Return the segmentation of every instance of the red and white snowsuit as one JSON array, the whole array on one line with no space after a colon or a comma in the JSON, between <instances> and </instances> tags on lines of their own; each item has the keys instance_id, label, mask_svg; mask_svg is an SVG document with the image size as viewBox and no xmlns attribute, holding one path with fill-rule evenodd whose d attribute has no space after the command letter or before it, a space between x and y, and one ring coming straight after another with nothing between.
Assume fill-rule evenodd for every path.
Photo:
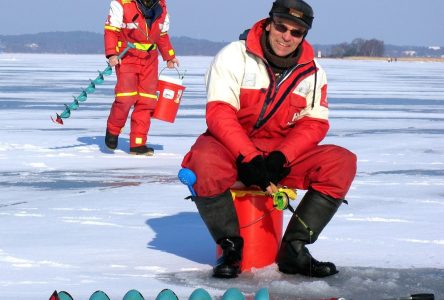
<instances>
[{"instance_id":1,"label":"red and white snowsuit","mask_svg":"<svg viewBox=\"0 0 444 300\"><path fill-rule=\"evenodd\" d=\"M116 66L117 83L115 87L115 100L111 109L107 124L107 130L114 135L119 135L127 119L131 106L135 106L131 116L130 147L145 145L150 124L151 116L155 108L157 101L156 93L158 76L158 50L165 61L173 59L175 55L168 35L169 21L165 0L160 0L155 19L149 27L135 0L112 0L110 6L110 11L105 26L105 53L107 57L120 54L126 47L128 41L136 45L136 49L131 49L123 56L121 64Z\"/></svg>"},{"instance_id":2,"label":"red and white snowsuit","mask_svg":"<svg viewBox=\"0 0 444 300\"><path fill-rule=\"evenodd\" d=\"M272 151L281 151L287 159L291 172L280 184L299 189L311 188L335 198L343 199L348 191L356 172L356 156L346 149L333 145L318 145L325 137L329 128L328 116L327 83L325 72L314 59L314 50L305 39L302 44L302 51L297 67L278 84L270 66L266 62L260 42L265 20L261 20L249 31L246 41L236 41L223 48L214 59L206 75L207 97L206 118L208 130L200 136L182 162L182 166L194 171L197 178L194 188L197 195L205 197L218 195L233 186L237 179L236 157L245 156L244 163L261 154L267 155Z\"/></svg>"}]
</instances>

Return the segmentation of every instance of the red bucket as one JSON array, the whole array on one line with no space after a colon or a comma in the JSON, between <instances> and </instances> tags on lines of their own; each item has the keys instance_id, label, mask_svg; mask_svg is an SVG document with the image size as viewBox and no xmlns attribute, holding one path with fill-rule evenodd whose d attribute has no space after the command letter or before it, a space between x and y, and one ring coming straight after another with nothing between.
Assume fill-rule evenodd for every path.
<instances>
[{"instance_id":1,"label":"red bucket","mask_svg":"<svg viewBox=\"0 0 444 300\"><path fill-rule=\"evenodd\" d=\"M158 99L154 113L153 117L157 119L169 122L174 123L180 103L182 95L185 89L185 88L182 84L182 79L178 79L174 78L168 76L160 75L158 80L157 89L158 95Z\"/></svg>"},{"instance_id":2,"label":"red bucket","mask_svg":"<svg viewBox=\"0 0 444 300\"><path fill-rule=\"evenodd\" d=\"M243 256L241 266L241 271L247 271L253 268L261 268L269 265L275 263L276 258L279 250L282 235L283 221L283 211L278 210L274 207L272 198L259 191L248 190L246 191L240 190L232 191L234 196L234 202L240 225L240 233L244 240ZM217 255L219 256L223 253L218 245L217 250Z\"/></svg>"}]
</instances>

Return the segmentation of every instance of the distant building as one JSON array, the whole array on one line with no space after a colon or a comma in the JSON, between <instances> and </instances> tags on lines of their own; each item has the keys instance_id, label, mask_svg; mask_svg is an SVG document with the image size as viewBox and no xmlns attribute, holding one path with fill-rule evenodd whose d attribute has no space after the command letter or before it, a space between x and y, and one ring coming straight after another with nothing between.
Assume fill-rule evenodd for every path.
<instances>
[{"instance_id":1,"label":"distant building","mask_svg":"<svg viewBox=\"0 0 444 300\"><path fill-rule=\"evenodd\" d=\"M428 49L438 51L442 48L438 46L429 46Z\"/></svg>"},{"instance_id":2,"label":"distant building","mask_svg":"<svg viewBox=\"0 0 444 300\"><path fill-rule=\"evenodd\" d=\"M35 43L28 43L30 44L25 44L25 47L32 49L36 49L39 48L39 45Z\"/></svg>"},{"instance_id":3,"label":"distant building","mask_svg":"<svg viewBox=\"0 0 444 300\"><path fill-rule=\"evenodd\" d=\"M406 50L408 51L403 51L403 54L406 56L416 56L416 51L410 50Z\"/></svg>"}]
</instances>

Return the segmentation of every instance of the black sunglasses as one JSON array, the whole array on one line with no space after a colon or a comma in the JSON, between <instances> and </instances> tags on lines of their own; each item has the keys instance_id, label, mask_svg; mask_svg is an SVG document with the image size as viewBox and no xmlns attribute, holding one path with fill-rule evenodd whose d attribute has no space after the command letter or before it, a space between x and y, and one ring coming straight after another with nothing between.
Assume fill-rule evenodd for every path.
<instances>
[{"instance_id":1,"label":"black sunglasses","mask_svg":"<svg viewBox=\"0 0 444 300\"><path fill-rule=\"evenodd\" d=\"M281 33L286 33L284 32L290 31L291 36L296 38L300 38L304 36L306 32L307 31L303 31L295 29L289 30L284 24L278 23L274 20L272 20L272 24L273 23L276 30Z\"/></svg>"}]
</instances>

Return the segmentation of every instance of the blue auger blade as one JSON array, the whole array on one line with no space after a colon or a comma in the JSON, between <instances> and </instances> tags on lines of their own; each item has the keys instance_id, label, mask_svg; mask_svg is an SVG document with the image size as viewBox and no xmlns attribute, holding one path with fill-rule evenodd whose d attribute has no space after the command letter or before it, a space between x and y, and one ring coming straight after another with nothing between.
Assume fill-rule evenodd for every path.
<instances>
[{"instance_id":1,"label":"blue auger blade","mask_svg":"<svg viewBox=\"0 0 444 300\"><path fill-rule=\"evenodd\" d=\"M91 80L90 79L90 83L85 89L86 93L90 94L95 92L95 85L93 81Z\"/></svg>"},{"instance_id":2,"label":"blue auger blade","mask_svg":"<svg viewBox=\"0 0 444 300\"><path fill-rule=\"evenodd\" d=\"M134 289L129 291L124 295L123 300L144 300L144 298L140 292Z\"/></svg>"},{"instance_id":3,"label":"blue auger blade","mask_svg":"<svg viewBox=\"0 0 444 300\"><path fill-rule=\"evenodd\" d=\"M202 288L197 288L199 289L194 290L191 295L190 294L189 300L212 300L212 299L210 295L206 290Z\"/></svg>"},{"instance_id":4,"label":"blue auger blade","mask_svg":"<svg viewBox=\"0 0 444 300\"><path fill-rule=\"evenodd\" d=\"M68 106L69 109L72 110L77 110L79 108L79 104L78 100L74 98L74 101L69 105Z\"/></svg>"},{"instance_id":5,"label":"blue auger blade","mask_svg":"<svg viewBox=\"0 0 444 300\"><path fill-rule=\"evenodd\" d=\"M65 109L60 115L61 118L69 118L71 113L69 108L65 103Z\"/></svg>"},{"instance_id":6,"label":"blue auger blade","mask_svg":"<svg viewBox=\"0 0 444 300\"><path fill-rule=\"evenodd\" d=\"M58 296L59 300L73 300L73 298L69 293L65 291L60 291L62 292L58 292Z\"/></svg>"},{"instance_id":7,"label":"blue auger blade","mask_svg":"<svg viewBox=\"0 0 444 300\"><path fill-rule=\"evenodd\" d=\"M168 289L163 289L157 296L155 300L178 300L178 298L177 296L172 290Z\"/></svg>"},{"instance_id":8,"label":"blue auger blade","mask_svg":"<svg viewBox=\"0 0 444 300\"><path fill-rule=\"evenodd\" d=\"M90 296L89 300L110 300L110 299L106 293L100 290L99 290L95 292Z\"/></svg>"},{"instance_id":9,"label":"blue auger blade","mask_svg":"<svg viewBox=\"0 0 444 300\"><path fill-rule=\"evenodd\" d=\"M230 288L223 294L222 299L223 300L245 300L245 297L239 289L235 288Z\"/></svg>"},{"instance_id":10,"label":"blue auger blade","mask_svg":"<svg viewBox=\"0 0 444 300\"><path fill-rule=\"evenodd\" d=\"M195 173L191 170L187 168L183 168L179 171L178 176L179 180L188 187L189 190L192 195L192 196L196 196L196 192L194 190L193 185L194 185L196 181L196 177Z\"/></svg>"},{"instance_id":11,"label":"blue auger blade","mask_svg":"<svg viewBox=\"0 0 444 300\"><path fill-rule=\"evenodd\" d=\"M75 99L79 101L79 102L83 102L87 100L87 94L85 90L82 90L82 91Z\"/></svg>"},{"instance_id":12,"label":"blue auger blade","mask_svg":"<svg viewBox=\"0 0 444 300\"><path fill-rule=\"evenodd\" d=\"M254 300L268 300L270 299L269 292L267 288L262 288L258 290L255 295Z\"/></svg>"},{"instance_id":13,"label":"blue auger blade","mask_svg":"<svg viewBox=\"0 0 444 300\"><path fill-rule=\"evenodd\" d=\"M100 73L106 76L108 76L112 74L112 67L108 64L107 68L106 68Z\"/></svg>"},{"instance_id":14,"label":"blue auger blade","mask_svg":"<svg viewBox=\"0 0 444 300\"><path fill-rule=\"evenodd\" d=\"M99 75L92 81L96 84L102 84L104 81L104 76L99 70L98 73L99 71Z\"/></svg>"}]
</instances>

